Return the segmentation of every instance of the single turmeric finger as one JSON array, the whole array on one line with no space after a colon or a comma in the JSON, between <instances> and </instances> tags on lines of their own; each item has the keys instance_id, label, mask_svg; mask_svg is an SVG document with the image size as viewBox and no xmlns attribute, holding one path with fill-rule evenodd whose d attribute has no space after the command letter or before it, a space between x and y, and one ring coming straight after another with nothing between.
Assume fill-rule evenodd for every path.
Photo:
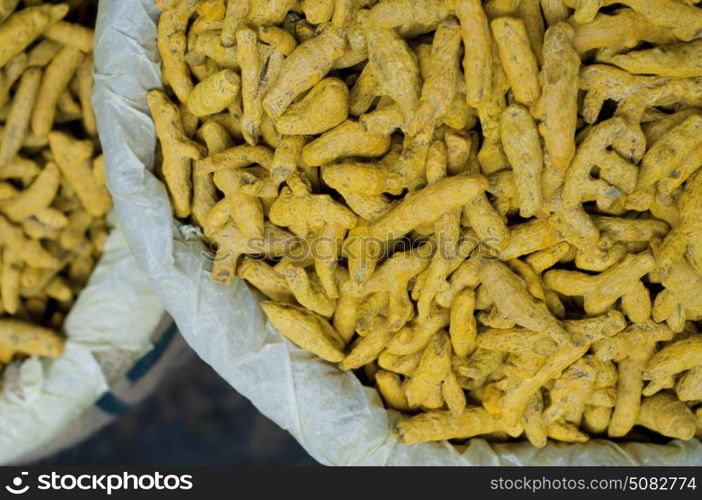
<instances>
[{"instance_id":1,"label":"single turmeric finger","mask_svg":"<svg viewBox=\"0 0 702 500\"><path fill-rule=\"evenodd\" d=\"M350 345L350 351L346 357L339 365L340 369L345 370L355 369L372 362L378 357L392 337L393 335L385 325L381 324L374 328L365 335L360 337Z\"/></svg>"},{"instance_id":2,"label":"single turmeric finger","mask_svg":"<svg viewBox=\"0 0 702 500\"><path fill-rule=\"evenodd\" d=\"M0 362L6 364L10 362L16 354L32 355L56 358L60 356L63 351L64 342L63 338L53 331L30 323L13 319L1 319L0 324Z\"/></svg>"},{"instance_id":3,"label":"single turmeric finger","mask_svg":"<svg viewBox=\"0 0 702 500\"><path fill-rule=\"evenodd\" d=\"M383 155L388 149L390 145L390 136L370 133L365 131L357 121L347 120L336 127L326 132L316 139L304 146L302 153L302 159L308 166L322 166L351 156L368 157L378 157Z\"/></svg>"},{"instance_id":4,"label":"single turmeric finger","mask_svg":"<svg viewBox=\"0 0 702 500\"><path fill-rule=\"evenodd\" d=\"M349 280L346 278L337 282L340 291L336 309L334 313L332 324L335 329L347 344L354 335L356 330L356 322L358 315L358 309L361 299L345 292L342 284ZM337 268L337 275L339 272L339 268Z\"/></svg>"},{"instance_id":5,"label":"single turmeric finger","mask_svg":"<svg viewBox=\"0 0 702 500\"><path fill-rule=\"evenodd\" d=\"M170 4L162 12L158 22L157 33L157 47L162 60L164 79L173 90L181 102L186 102L193 87L189 69L185 61L185 54L187 46L186 31L190 18L195 13L199 0L185 0Z\"/></svg>"},{"instance_id":6,"label":"single turmeric finger","mask_svg":"<svg viewBox=\"0 0 702 500\"><path fill-rule=\"evenodd\" d=\"M399 377L396 373L384 370L379 370L375 376L375 380L378 390L382 397L387 407L403 411L409 410L409 406L407 402L406 396Z\"/></svg>"},{"instance_id":7,"label":"single turmeric finger","mask_svg":"<svg viewBox=\"0 0 702 500\"><path fill-rule=\"evenodd\" d=\"M457 17L461 25L464 48L464 56L463 63L466 87L466 100L469 105L475 107L485 103L489 98L492 90L493 68L491 44L492 46L491 36L487 18L479 0L464 1L460 0L452 0L447 3Z\"/></svg>"},{"instance_id":8,"label":"single turmeric finger","mask_svg":"<svg viewBox=\"0 0 702 500\"><path fill-rule=\"evenodd\" d=\"M456 295L451 304L450 334L453 351L460 357L465 357L472 353L477 346L477 328L474 316L475 300L475 292L470 289L466 289Z\"/></svg>"},{"instance_id":9,"label":"single turmeric finger","mask_svg":"<svg viewBox=\"0 0 702 500\"><path fill-rule=\"evenodd\" d=\"M154 120L157 135L161 141L164 159L163 164L163 174L173 202L176 216L184 218L191 214L191 161L201 159L205 151L203 147L187 138L183 130L178 109L161 90L152 90L147 95L147 102Z\"/></svg>"},{"instance_id":10,"label":"single turmeric finger","mask_svg":"<svg viewBox=\"0 0 702 500\"><path fill-rule=\"evenodd\" d=\"M292 35L283 29L273 26L259 26L257 31L258 37L261 41L278 49L282 54L286 56L290 55L297 46L297 41Z\"/></svg>"},{"instance_id":11,"label":"single turmeric finger","mask_svg":"<svg viewBox=\"0 0 702 500\"><path fill-rule=\"evenodd\" d=\"M491 20L491 26L501 62L515 97L518 102L528 107L532 105L539 96L541 91L538 79L538 64L535 56L531 49L525 26L522 20L510 17L499 17Z\"/></svg>"},{"instance_id":12,"label":"single turmeric finger","mask_svg":"<svg viewBox=\"0 0 702 500\"><path fill-rule=\"evenodd\" d=\"M702 66L699 62L702 51L702 44L698 41L691 41L671 44L656 48L628 52L624 54L614 54L610 56L600 56L599 61L612 64L634 74L649 74L679 78L695 77L702 76Z\"/></svg>"},{"instance_id":13,"label":"single turmeric finger","mask_svg":"<svg viewBox=\"0 0 702 500\"><path fill-rule=\"evenodd\" d=\"M333 76L322 80L312 87L308 93L298 101L289 106L283 114L276 118L274 122L277 130L284 134L291 135L315 135L324 133L342 123L348 116L349 91L344 82Z\"/></svg>"},{"instance_id":14,"label":"single turmeric finger","mask_svg":"<svg viewBox=\"0 0 702 500\"><path fill-rule=\"evenodd\" d=\"M574 135L577 121L580 59L573 48L572 43L574 31L567 23L560 23L549 28L545 34L543 50L542 85L542 92L540 100L536 105L537 111L534 115L541 120L540 131L544 139L545 148L556 169L564 172L574 155L575 151Z\"/></svg>"},{"instance_id":15,"label":"single turmeric finger","mask_svg":"<svg viewBox=\"0 0 702 500\"><path fill-rule=\"evenodd\" d=\"M570 251L570 245L566 242L561 242L553 246L533 253L526 257L525 261L533 268L535 272L540 273L556 264L563 257Z\"/></svg>"},{"instance_id":16,"label":"single turmeric finger","mask_svg":"<svg viewBox=\"0 0 702 500\"><path fill-rule=\"evenodd\" d=\"M700 351L702 351L702 336L696 335L691 337L674 342L668 345L656 353L650 361L644 374L644 380L653 380L665 378L670 376L692 368L700 364Z\"/></svg>"},{"instance_id":17,"label":"single turmeric finger","mask_svg":"<svg viewBox=\"0 0 702 500\"><path fill-rule=\"evenodd\" d=\"M516 327L514 328L500 329L492 328L482 331L478 337L477 342L478 347L484 349L522 355L523 354L547 355L552 353L556 349L557 345L550 338L548 334L530 330L523 328Z\"/></svg>"},{"instance_id":18,"label":"single turmeric finger","mask_svg":"<svg viewBox=\"0 0 702 500\"><path fill-rule=\"evenodd\" d=\"M92 102L93 87L94 83L93 78L93 65L94 61L91 53L84 60L78 68L76 73L76 77L78 82L78 95L80 102L83 126L87 134L93 136L97 136L97 124L94 110Z\"/></svg>"},{"instance_id":19,"label":"single turmeric finger","mask_svg":"<svg viewBox=\"0 0 702 500\"><path fill-rule=\"evenodd\" d=\"M276 147L270 169L270 175L272 183L276 186L294 176L300 167L304 167L302 164L302 150L305 144L305 137L291 135L282 138Z\"/></svg>"},{"instance_id":20,"label":"single turmeric finger","mask_svg":"<svg viewBox=\"0 0 702 500\"><path fill-rule=\"evenodd\" d=\"M335 301L329 298L324 291L318 278L315 274L310 277L304 269L291 263L286 266L282 273L290 291L292 292L296 299L303 307L324 317L330 318L333 314L335 307Z\"/></svg>"},{"instance_id":21,"label":"single turmeric finger","mask_svg":"<svg viewBox=\"0 0 702 500\"><path fill-rule=\"evenodd\" d=\"M41 138L46 137L52 128L56 117L56 107L59 99L85 57L83 53L73 47L65 46L54 58L45 70L35 104L31 121L32 131L36 136Z\"/></svg>"},{"instance_id":22,"label":"single turmeric finger","mask_svg":"<svg viewBox=\"0 0 702 500\"><path fill-rule=\"evenodd\" d=\"M2 300L3 309L8 313L14 315L18 310L20 306L20 277L24 264L20 258L9 248L5 248L2 253L2 274L0 278L0 297Z\"/></svg>"},{"instance_id":23,"label":"single turmeric finger","mask_svg":"<svg viewBox=\"0 0 702 500\"><path fill-rule=\"evenodd\" d=\"M316 235L312 243L313 247L313 255L315 259L315 270L318 277L327 296L331 299L337 299L339 295L336 276L336 271L341 253L343 242L347 229L341 225L330 223L324 226Z\"/></svg>"},{"instance_id":24,"label":"single turmeric finger","mask_svg":"<svg viewBox=\"0 0 702 500\"><path fill-rule=\"evenodd\" d=\"M432 45L431 60L428 78L424 80L417 109L412 121L410 128L413 134L428 127L433 128L438 120L448 112L457 92L457 80L459 76L459 58L461 39L460 27L454 19L450 19L441 23L437 28Z\"/></svg>"},{"instance_id":25,"label":"single turmeric finger","mask_svg":"<svg viewBox=\"0 0 702 500\"><path fill-rule=\"evenodd\" d=\"M56 195L59 187L60 171L56 164L49 162L44 168L31 185L16 197L0 207L1 210L7 215L9 219L15 222L19 222L32 216L39 210L49 206Z\"/></svg>"},{"instance_id":26,"label":"single turmeric finger","mask_svg":"<svg viewBox=\"0 0 702 500\"><path fill-rule=\"evenodd\" d=\"M92 168L93 145L91 141L80 141L62 132L50 132L49 137L50 147L56 163L69 184L75 189L77 195L87 212L95 217L100 217L105 215L111 206L112 202L106 187L97 183L93 175Z\"/></svg>"},{"instance_id":27,"label":"single turmeric finger","mask_svg":"<svg viewBox=\"0 0 702 500\"><path fill-rule=\"evenodd\" d=\"M305 18L311 23L316 25L330 21L334 12L335 0L303 0L302 6L302 10L305 15Z\"/></svg>"},{"instance_id":28,"label":"single turmeric finger","mask_svg":"<svg viewBox=\"0 0 702 500\"><path fill-rule=\"evenodd\" d=\"M226 210L229 216L233 219L245 241L252 241L263 237L264 231L264 217L263 208L260 199L254 196L230 188L226 174L233 172L231 171L222 171L214 174L214 182L217 187L225 193L225 198L216 203L227 205ZM215 210L216 205L211 209Z\"/></svg>"},{"instance_id":29,"label":"single turmeric finger","mask_svg":"<svg viewBox=\"0 0 702 500\"><path fill-rule=\"evenodd\" d=\"M245 280L255 287L270 299L275 302L286 303L294 303L295 298L287 285L284 278L274 271L268 264L261 260L246 258L242 260L237 272L239 277Z\"/></svg>"},{"instance_id":30,"label":"single turmeric finger","mask_svg":"<svg viewBox=\"0 0 702 500\"><path fill-rule=\"evenodd\" d=\"M396 425L394 432L401 443L409 445L429 441L439 441L451 439L464 439L484 434L489 434L503 429L498 421L482 408L478 407L468 407L457 415L449 411L437 411L424 413L402 420Z\"/></svg>"},{"instance_id":31,"label":"single turmeric finger","mask_svg":"<svg viewBox=\"0 0 702 500\"><path fill-rule=\"evenodd\" d=\"M675 390L678 397L681 401L694 401L702 399L702 364L691 369L681 377L678 380L675 385Z\"/></svg>"},{"instance_id":32,"label":"single turmeric finger","mask_svg":"<svg viewBox=\"0 0 702 500\"><path fill-rule=\"evenodd\" d=\"M224 110L232 101L236 99L241 88L241 81L238 75L234 72L230 70L223 70L212 75L194 87L188 96L187 106L190 112L199 117L214 114Z\"/></svg>"},{"instance_id":33,"label":"single turmeric finger","mask_svg":"<svg viewBox=\"0 0 702 500\"><path fill-rule=\"evenodd\" d=\"M429 317L423 320L416 319L398 331L387 345L387 351L392 354L401 355L411 355L425 348L434 334L442 328L446 327L449 323L449 311L444 309L440 309L432 312Z\"/></svg>"},{"instance_id":34,"label":"single turmeric finger","mask_svg":"<svg viewBox=\"0 0 702 500\"><path fill-rule=\"evenodd\" d=\"M391 98L398 104L404 115L406 124L409 125L414 116L419 103L420 85L419 69L416 57L402 38L393 29L371 26L366 34L368 40L369 60L375 74L378 87L378 92Z\"/></svg>"},{"instance_id":35,"label":"single turmeric finger","mask_svg":"<svg viewBox=\"0 0 702 500\"><path fill-rule=\"evenodd\" d=\"M435 30L440 22L446 18L449 14L448 5L443 0L418 0L408 4L400 0L386 0L373 6L369 13L369 20L374 24L381 27L390 28L396 28L414 24L420 24L426 32Z\"/></svg>"},{"instance_id":36,"label":"single turmeric finger","mask_svg":"<svg viewBox=\"0 0 702 500\"><path fill-rule=\"evenodd\" d=\"M539 0L527 0L523 2L520 2L516 10L517 15L524 23L527 35L531 49L540 65L542 61L541 49L543 44L544 33L546 28L544 18Z\"/></svg>"},{"instance_id":37,"label":"single turmeric finger","mask_svg":"<svg viewBox=\"0 0 702 500\"><path fill-rule=\"evenodd\" d=\"M610 424L612 412L612 408L607 406L587 405L583 414L583 419L582 426L590 435L598 435L606 432Z\"/></svg>"},{"instance_id":38,"label":"single turmeric finger","mask_svg":"<svg viewBox=\"0 0 702 500\"><path fill-rule=\"evenodd\" d=\"M381 218L369 227L370 236L378 238L383 241L397 238L402 236L423 223L435 220L440 214L453 208L464 204L466 199L474 198L483 192L488 185L487 180L479 176L462 175L442 179L418 191L412 196L406 198Z\"/></svg>"},{"instance_id":39,"label":"single turmeric finger","mask_svg":"<svg viewBox=\"0 0 702 500\"><path fill-rule=\"evenodd\" d=\"M589 436L579 430L575 424L563 421L556 421L548 425L547 428L548 437L559 441L584 443L589 440Z\"/></svg>"},{"instance_id":40,"label":"single turmeric finger","mask_svg":"<svg viewBox=\"0 0 702 500\"><path fill-rule=\"evenodd\" d=\"M388 293L384 291L377 291L365 296L359 303L355 323L356 332L363 337L376 330L388 330L385 311L386 311L389 301ZM359 295L357 290L351 295ZM344 287L350 283L347 281ZM352 291L345 288L345 291Z\"/></svg>"},{"instance_id":41,"label":"single turmeric finger","mask_svg":"<svg viewBox=\"0 0 702 500\"><path fill-rule=\"evenodd\" d=\"M322 177L327 185L343 194L350 192L361 193L368 195L378 195L386 193L395 195L399 195L404 190L404 179L392 171L376 164L349 161L322 167Z\"/></svg>"},{"instance_id":42,"label":"single turmeric finger","mask_svg":"<svg viewBox=\"0 0 702 500\"><path fill-rule=\"evenodd\" d=\"M29 127L33 109L36 101L42 76L42 71L38 68L30 68L23 74L9 110L4 129L0 142L0 165L5 165L19 152L26 137Z\"/></svg>"},{"instance_id":43,"label":"single turmeric finger","mask_svg":"<svg viewBox=\"0 0 702 500\"><path fill-rule=\"evenodd\" d=\"M237 48L237 57L241 70L241 91L243 104L242 127L242 132L247 143L253 146L257 143L261 125L263 119L262 96L263 91L262 84L265 59L257 38L256 32L252 29L247 27L242 27L236 32Z\"/></svg>"},{"instance_id":44,"label":"single turmeric finger","mask_svg":"<svg viewBox=\"0 0 702 500\"><path fill-rule=\"evenodd\" d=\"M346 43L342 30L328 25L319 35L299 45L285 60L281 69L281 75L278 80L263 98L263 106L267 114L273 118L279 117L288 107L297 96L309 89L322 79L329 71L335 62L343 53Z\"/></svg>"},{"instance_id":45,"label":"single turmeric finger","mask_svg":"<svg viewBox=\"0 0 702 500\"><path fill-rule=\"evenodd\" d=\"M543 168L543 155L536 125L526 109L518 105L512 105L505 110L500 121L500 134L504 150L512 166L519 202L520 215L525 218L532 217L541 211L543 202L541 176Z\"/></svg>"},{"instance_id":46,"label":"single turmeric finger","mask_svg":"<svg viewBox=\"0 0 702 500\"><path fill-rule=\"evenodd\" d=\"M264 301L261 306L269 319L279 332L294 343L307 350L330 362L339 362L344 359L343 344L338 336L329 323L320 316L296 306Z\"/></svg>"},{"instance_id":47,"label":"single turmeric finger","mask_svg":"<svg viewBox=\"0 0 702 500\"><path fill-rule=\"evenodd\" d=\"M431 389L441 384L448 374L451 366L451 351L449 338L446 332L442 331L435 334L424 350L418 366L406 384L405 389L409 405L413 407L418 406L428 398Z\"/></svg>"},{"instance_id":48,"label":"single turmeric finger","mask_svg":"<svg viewBox=\"0 0 702 500\"><path fill-rule=\"evenodd\" d=\"M533 394L528 403L522 416L521 423L524 428L525 434L530 443L538 448L542 448L546 445L548 437L547 432L547 426L543 419L542 413L543 411L543 398L541 392L538 391Z\"/></svg>"},{"instance_id":49,"label":"single turmeric finger","mask_svg":"<svg viewBox=\"0 0 702 500\"><path fill-rule=\"evenodd\" d=\"M373 68L372 64L368 62L354 82L350 90L349 97L349 114L356 117L360 116L370 108L376 100L378 95L378 79Z\"/></svg>"},{"instance_id":50,"label":"single turmeric finger","mask_svg":"<svg viewBox=\"0 0 702 500\"><path fill-rule=\"evenodd\" d=\"M643 399L637 421L637 424L641 425L665 436L683 440L687 440L692 439L696 431L697 423L695 415L686 404L676 398L674 394L666 393L661 393L654 396Z\"/></svg>"},{"instance_id":51,"label":"single turmeric finger","mask_svg":"<svg viewBox=\"0 0 702 500\"><path fill-rule=\"evenodd\" d=\"M548 248L565 240L554 227L545 220L535 219L523 223L514 225L510 227L510 234L509 245L505 248L501 250L499 255L502 260L509 260Z\"/></svg>"},{"instance_id":52,"label":"single turmeric finger","mask_svg":"<svg viewBox=\"0 0 702 500\"><path fill-rule=\"evenodd\" d=\"M186 57L186 61L195 56L201 64L202 62L202 57L206 57L210 59L220 66L225 69L240 70L240 66L237 56L237 49L236 45L229 47L222 46L221 31L211 30L199 34L189 49L189 53ZM191 33L195 30L191 27Z\"/></svg>"},{"instance_id":53,"label":"single turmeric finger","mask_svg":"<svg viewBox=\"0 0 702 500\"><path fill-rule=\"evenodd\" d=\"M622 8L611 14L599 13L591 22L575 25L574 47L578 53L582 54L590 50L605 47L609 50L619 53L637 46L642 40L650 43L664 45L675 42L677 39L669 28L658 25L631 8Z\"/></svg>"},{"instance_id":54,"label":"single turmeric finger","mask_svg":"<svg viewBox=\"0 0 702 500\"><path fill-rule=\"evenodd\" d=\"M68 219L66 215L60 211L56 209L51 207L47 207L39 210L33 215L38 221L42 223L56 228L61 229L68 224Z\"/></svg>"},{"instance_id":55,"label":"single turmeric finger","mask_svg":"<svg viewBox=\"0 0 702 500\"><path fill-rule=\"evenodd\" d=\"M450 369L441 386L442 394L444 400L450 411L457 414L466 408L467 403L466 396L463 389L459 383L457 377Z\"/></svg>"},{"instance_id":56,"label":"single turmeric finger","mask_svg":"<svg viewBox=\"0 0 702 500\"><path fill-rule=\"evenodd\" d=\"M626 357L632 352L646 344L669 340L673 339L673 332L665 325L659 324L652 321L645 321L647 322L637 323L632 325L625 330L614 337L596 343L593 347L597 359L605 361L613 360L618 362Z\"/></svg>"},{"instance_id":57,"label":"single turmeric finger","mask_svg":"<svg viewBox=\"0 0 702 500\"><path fill-rule=\"evenodd\" d=\"M660 238L665 236L669 231L669 225L661 220L650 218L629 219L621 217L601 216L592 216L593 222L598 229L602 234L610 237L617 241L627 242L644 241L649 241L655 238Z\"/></svg>"},{"instance_id":58,"label":"single turmeric finger","mask_svg":"<svg viewBox=\"0 0 702 500\"><path fill-rule=\"evenodd\" d=\"M57 240L60 236L60 232L59 228L49 226L41 222L34 218L29 218L21 222L22 228L26 235L34 239Z\"/></svg>"},{"instance_id":59,"label":"single turmeric finger","mask_svg":"<svg viewBox=\"0 0 702 500\"><path fill-rule=\"evenodd\" d=\"M260 165L267 169L271 169L274 158L273 152L265 146L257 146L241 145L232 147L220 152L214 153L205 157L204 150L200 147L196 146L196 150L192 153L196 160L194 163L195 171L197 175L216 172L220 170L231 169L236 169L256 164Z\"/></svg>"}]
</instances>

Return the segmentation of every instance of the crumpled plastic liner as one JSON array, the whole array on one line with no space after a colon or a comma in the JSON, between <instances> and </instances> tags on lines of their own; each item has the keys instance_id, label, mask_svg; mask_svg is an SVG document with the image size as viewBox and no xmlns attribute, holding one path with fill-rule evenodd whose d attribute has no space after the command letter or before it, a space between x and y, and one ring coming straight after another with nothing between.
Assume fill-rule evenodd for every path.
<instances>
[{"instance_id":1,"label":"crumpled plastic liner","mask_svg":"<svg viewBox=\"0 0 702 500\"><path fill-rule=\"evenodd\" d=\"M105 153L108 183L115 199L116 210L130 247L186 339L196 352L238 391L251 400L261 412L289 431L314 458L323 464L346 465L682 465L700 464L702 445L698 440L661 445L630 443L620 445L604 440L593 440L586 444L552 444L537 450L527 443L493 444L476 438L461 448L445 442L403 446L390 433L398 414L385 411L376 390L362 386L352 373L344 372L284 340L263 316L255 295L239 279L229 286L218 285L209 278L206 245L191 236L194 232L174 221L165 188L152 174L156 134L145 101L146 90L162 87L156 43L156 22L160 13L151 0L101 0L96 33L96 78L95 97L100 133Z\"/></svg>"},{"instance_id":2,"label":"crumpled plastic liner","mask_svg":"<svg viewBox=\"0 0 702 500\"><path fill-rule=\"evenodd\" d=\"M123 235L119 229L113 229L107 240L104 252L86 287L81 293L65 321L64 328L67 338L64 353L55 360L32 357L7 368L6 374L16 369L18 376L15 382L4 383L0 395L0 464L10 463L49 442L98 400L101 395L109 389L108 382L93 352L117 348L131 352L135 361L150 348L150 339L164 312L163 308L149 281L131 256Z\"/></svg>"}]
</instances>

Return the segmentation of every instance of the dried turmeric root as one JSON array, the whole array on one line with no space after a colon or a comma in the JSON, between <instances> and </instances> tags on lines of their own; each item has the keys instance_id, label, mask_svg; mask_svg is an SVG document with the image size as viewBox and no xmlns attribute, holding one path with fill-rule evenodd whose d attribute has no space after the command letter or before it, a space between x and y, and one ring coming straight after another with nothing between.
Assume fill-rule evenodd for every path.
<instances>
[{"instance_id":1,"label":"dried turmeric root","mask_svg":"<svg viewBox=\"0 0 702 500\"><path fill-rule=\"evenodd\" d=\"M64 341L62 337L53 331L30 323L12 319L0 319L0 363L8 364L17 354L32 355L55 358L60 356L63 350Z\"/></svg>"},{"instance_id":2,"label":"dried turmeric root","mask_svg":"<svg viewBox=\"0 0 702 500\"><path fill-rule=\"evenodd\" d=\"M158 45L163 57L164 91L150 91L148 98L162 154L156 169L168 188L175 216L202 229L204 243L213 248L212 278L226 285L237 275L268 298L261 308L284 337L343 370L362 370L388 407L406 413L394 429L395 436L405 444L442 440L521 438L540 448L552 440L581 444L598 435L625 439L637 424L667 437L691 439L695 431L691 409L702 397L702 358L693 324L702 318L702 15L689 1L655 0L427 0L337 1L162 0ZM19 281L40 281L40 273L18 273L26 263L16 252L30 244L18 231L54 237L58 231L44 225L55 183L52 174L12 155L32 138L25 131L27 117L13 109L5 123L10 143L0 155L0 229L9 235L5 278L12 308ZM59 56L46 44L26 59L11 60L4 72L13 88L18 67ZM55 239L70 247L91 214L79 210ZM73 30L76 40L64 44L79 50L88 39L61 21L46 30L52 44ZM28 205L5 173L21 178L26 191L42 193ZM26 100L37 91L34 74L19 83ZM73 108L64 93L50 100L65 114ZM58 264L48 259L41 271Z\"/></svg>"},{"instance_id":3,"label":"dried turmeric root","mask_svg":"<svg viewBox=\"0 0 702 500\"><path fill-rule=\"evenodd\" d=\"M112 203L106 187L106 178L92 102L93 28L76 21L84 22L71 8L76 2L24 2L0 0L0 101L3 107L0 136L0 337L0 367L32 356L57 358L62 355L65 341L62 331L64 320L81 290L87 285L96 262L102 253L110 228L104 219Z\"/></svg>"}]
</instances>

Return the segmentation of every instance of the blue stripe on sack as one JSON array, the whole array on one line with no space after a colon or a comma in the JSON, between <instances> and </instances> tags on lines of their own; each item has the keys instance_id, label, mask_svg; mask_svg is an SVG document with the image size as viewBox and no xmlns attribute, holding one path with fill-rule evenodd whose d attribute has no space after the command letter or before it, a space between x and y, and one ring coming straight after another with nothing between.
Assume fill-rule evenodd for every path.
<instances>
[{"instance_id":1,"label":"blue stripe on sack","mask_svg":"<svg viewBox=\"0 0 702 500\"><path fill-rule=\"evenodd\" d=\"M175 322L171 323L159 340L153 346L151 350L135 363L125 376L130 382L134 383L147 374L150 369L158 362L165 352L175 336L177 329Z\"/></svg>"},{"instance_id":2,"label":"blue stripe on sack","mask_svg":"<svg viewBox=\"0 0 702 500\"><path fill-rule=\"evenodd\" d=\"M133 384L147 374L152 367L160 360L175 336L177 329L175 322L171 322L159 340L155 342L151 350L144 356L134 363L132 367L124 376ZM121 400L111 392L106 392L100 398L94 405L107 414L115 416L120 416L125 414L131 410L131 405Z\"/></svg>"},{"instance_id":3,"label":"blue stripe on sack","mask_svg":"<svg viewBox=\"0 0 702 500\"><path fill-rule=\"evenodd\" d=\"M130 405L117 398L113 393L109 392L103 395L94 405L107 414L115 416L120 416L126 414L131 409Z\"/></svg>"}]
</instances>

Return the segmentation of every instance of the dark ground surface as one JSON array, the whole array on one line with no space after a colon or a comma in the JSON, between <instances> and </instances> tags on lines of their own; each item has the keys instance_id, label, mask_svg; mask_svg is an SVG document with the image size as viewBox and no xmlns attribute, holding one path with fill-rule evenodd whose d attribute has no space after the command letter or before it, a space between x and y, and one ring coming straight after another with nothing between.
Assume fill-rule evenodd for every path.
<instances>
[{"instance_id":1,"label":"dark ground surface","mask_svg":"<svg viewBox=\"0 0 702 500\"><path fill-rule=\"evenodd\" d=\"M235 391L208 366L195 356L161 383L157 391L129 413L83 443L41 462L50 465L131 465L156 466L231 465L273 465L306 466L318 464L297 443L292 436L262 415L249 401Z\"/></svg>"}]
</instances>

